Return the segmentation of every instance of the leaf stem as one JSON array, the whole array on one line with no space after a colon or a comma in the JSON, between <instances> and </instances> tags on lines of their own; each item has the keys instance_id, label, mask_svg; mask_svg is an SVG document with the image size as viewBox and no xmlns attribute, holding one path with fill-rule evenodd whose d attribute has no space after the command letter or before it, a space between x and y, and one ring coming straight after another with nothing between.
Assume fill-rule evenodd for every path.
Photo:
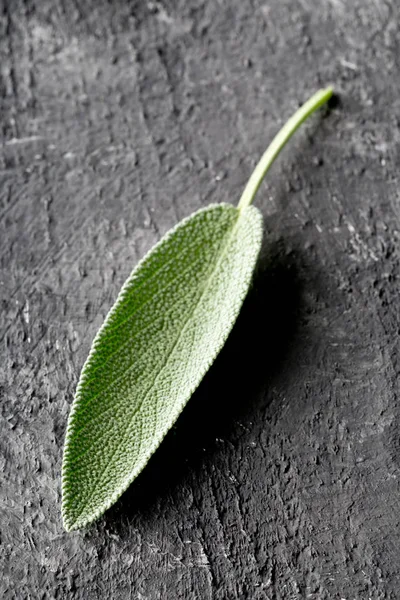
<instances>
[{"instance_id":1,"label":"leaf stem","mask_svg":"<svg viewBox=\"0 0 400 600\"><path fill-rule=\"evenodd\" d=\"M319 108L329 100L333 94L333 87L328 87L317 92L297 110L281 129L275 137L261 158L253 172L244 190L238 205L239 210L249 206L253 201L262 181L272 164L288 141L303 122Z\"/></svg>"}]
</instances>

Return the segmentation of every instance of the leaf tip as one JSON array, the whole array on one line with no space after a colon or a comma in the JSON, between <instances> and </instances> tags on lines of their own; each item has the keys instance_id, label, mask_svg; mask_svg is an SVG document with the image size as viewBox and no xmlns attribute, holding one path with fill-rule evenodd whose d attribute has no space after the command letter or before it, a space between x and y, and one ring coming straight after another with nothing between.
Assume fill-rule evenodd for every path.
<instances>
[{"instance_id":1,"label":"leaf tip","mask_svg":"<svg viewBox=\"0 0 400 600\"><path fill-rule=\"evenodd\" d=\"M62 521L63 527L66 532L71 532L74 528L74 522L69 517L66 513L65 509L63 507L62 512Z\"/></svg>"},{"instance_id":2,"label":"leaf tip","mask_svg":"<svg viewBox=\"0 0 400 600\"><path fill-rule=\"evenodd\" d=\"M81 522L81 519L74 517L69 511L67 506L63 505L62 510L62 522L64 530L69 533L69 532L81 529L86 524Z\"/></svg>"}]
</instances>

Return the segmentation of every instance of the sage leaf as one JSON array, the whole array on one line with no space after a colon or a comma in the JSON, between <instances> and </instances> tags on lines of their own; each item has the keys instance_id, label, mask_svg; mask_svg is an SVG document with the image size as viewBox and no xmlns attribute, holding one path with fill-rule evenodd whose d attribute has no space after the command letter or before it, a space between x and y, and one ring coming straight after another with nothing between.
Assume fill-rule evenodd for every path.
<instances>
[{"instance_id":1,"label":"sage leaf","mask_svg":"<svg viewBox=\"0 0 400 600\"><path fill-rule=\"evenodd\" d=\"M180 223L161 239L140 262L129 277L95 338L80 377L69 418L64 451L62 483L63 501L62 511L65 530L82 528L103 514L121 495L142 470L177 418L222 348L236 320L249 288L262 241L262 215L251 203L263 177L277 155L302 121L331 96L332 90L319 91L298 111L276 137L262 158L247 186L237 208L225 203L211 205L198 211Z\"/></svg>"}]
</instances>

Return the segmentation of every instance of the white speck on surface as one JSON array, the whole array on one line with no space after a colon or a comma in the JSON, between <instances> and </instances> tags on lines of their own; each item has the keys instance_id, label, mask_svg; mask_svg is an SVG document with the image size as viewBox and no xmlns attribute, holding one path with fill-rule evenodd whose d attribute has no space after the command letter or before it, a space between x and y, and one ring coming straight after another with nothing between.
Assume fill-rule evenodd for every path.
<instances>
[{"instance_id":1,"label":"white speck on surface","mask_svg":"<svg viewBox=\"0 0 400 600\"><path fill-rule=\"evenodd\" d=\"M356 230L355 230L354 226L350 223L347 223L347 225L349 232L354 234Z\"/></svg>"},{"instance_id":2,"label":"white speck on surface","mask_svg":"<svg viewBox=\"0 0 400 600\"><path fill-rule=\"evenodd\" d=\"M340 59L340 62L342 66L354 71L356 71L358 68L356 64L349 61L345 59Z\"/></svg>"},{"instance_id":3,"label":"white speck on surface","mask_svg":"<svg viewBox=\"0 0 400 600\"><path fill-rule=\"evenodd\" d=\"M199 555L197 558L196 562L198 567L202 567L205 568L209 567L209 562L206 554L201 544L199 544Z\"/></svg>"},{"instance_id":4,"label":"white speck on surface","mask_svg":"<svg viewBox=\"0 0 400 600\"><path fill-rule=\"evenodd\" d=\"M348 219L344 216L344 222L348 230L351 235L350 242L353 248L354 252L354 258L359 262L363 260L371 259L375 262L379 260L375 253L367 244L361 237L357 231L352 223L350 223Z\"/></svg>"},{"instance_id":5,"label":"white speck on surface","mask_svg":"<svg viewBox=\"0 0 400 600\"><path fill-rule=\"evenodd\" d=\"M37 136L35 135L33 136L26 137L20 138L16 138L14 137L9 140L5 141L5 145L13 145L29 143L43 139L41 136Z\"/></svg>"},{"instance_id":6,"label":"white speck on surface","mask_svg":"<svg viewBox=\"0 0 400 600\"><path fill-rule=\"evenodd\" d=\"M29 307L29 303L27 300L26 303L23 309L23 317L26 324L29 325L30 319Z\"/></svg>"}]
</instances>

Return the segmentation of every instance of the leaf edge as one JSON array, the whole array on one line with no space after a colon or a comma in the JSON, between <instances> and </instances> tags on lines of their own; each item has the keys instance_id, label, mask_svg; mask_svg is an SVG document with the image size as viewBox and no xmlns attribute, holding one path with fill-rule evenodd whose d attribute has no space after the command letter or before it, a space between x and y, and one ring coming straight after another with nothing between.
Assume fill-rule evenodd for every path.
<instances>
[{"instance_id":1,"label":"leaf edge","mask_svg":"<svg viewBox=\"0 0 400 600\"><path fill-rule=\"evenodd\" d=\"M263 218L261 212L253 205L240 209L228 203L212 203L196 211L183 219L163 235L146 253L138 262L128 276L95 336L92 342L89 353L82 368L69 414L65 437L62 464L62 519L64 529L68 532L81 529L94 522L106 512L111 506L115 504L146 466L153 455L158 449L168 433L177 421L182 412L223 348L236 322L251 285L252 279L261 248L263 233ZM247 287L238 303L237 311L228 328L224 337L214 355L200 373L197 383L188 391L186 400L182 402L173 421L169 425L167 430L155 438L150 451L145 454L137 469L132 472L126 485L121 485L100 508L94 511L90 517L79 518L72 522L68 517L67 512L68 483L66 474L68 459L68 447L75 428L74 417L79 394L85 382L85 372L89 367L98 342L109 320L117 309L119 303L124 297L135 274L146 260L180 228L197 215L224 206L237 212L238 220L243 215L251 212L257 215L258 224L256 242L258 247L255 256Z\"/></svg>"}]
</instances>

